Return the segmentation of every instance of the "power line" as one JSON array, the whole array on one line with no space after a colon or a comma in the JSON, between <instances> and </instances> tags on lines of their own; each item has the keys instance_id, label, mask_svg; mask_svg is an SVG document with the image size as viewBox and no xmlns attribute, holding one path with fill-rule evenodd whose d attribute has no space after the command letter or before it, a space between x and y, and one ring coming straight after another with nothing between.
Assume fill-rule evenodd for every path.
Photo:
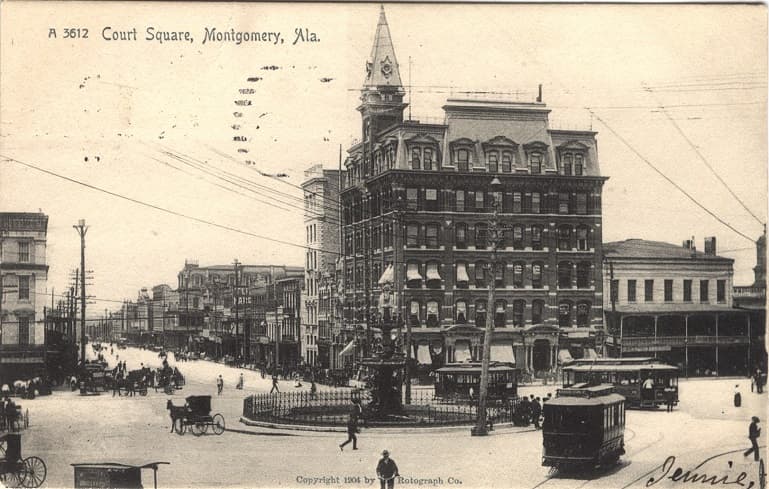
<instances>
[{"instance_id":1,"label":"power line","mask_svg":"<svg viewBox=\"0 0 769 489\"><path fill-rule=\"evenodd\" d=\"M741 232L725 221L718 216L702 204L690 194L653 164L639 152L626 140L620 135L607 123L591 109L587 108L605 127L637 156L657 173L682 193L695 204L722 224L740 236L752 242L754 239Z\"/></svg>"},{"instance_id":2,"label":"power line","mask_svg":"<svg viewBox=\"0 0 769 489\"><path fill-rule=\"evenodd\" d=\"M670 122L697 155L702 163L706 166L728 191L757 222L762 225L764 224L747 206L715 170L706 159L699 150L686 135L681 128L670 116L663 108L662 111Z\"/></svg>"}]
</instances>

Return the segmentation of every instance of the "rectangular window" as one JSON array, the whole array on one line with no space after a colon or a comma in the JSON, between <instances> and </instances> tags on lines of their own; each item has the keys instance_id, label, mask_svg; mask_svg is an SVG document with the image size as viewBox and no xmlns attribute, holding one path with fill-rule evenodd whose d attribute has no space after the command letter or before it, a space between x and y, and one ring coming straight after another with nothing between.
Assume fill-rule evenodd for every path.
<instances>
[{"instance_id":1,"label":"rectangular window","mask_svg":"<svg viewBox=\"0 0 769 489\"><path fill-rule=\"evenodd\" d=\"M19 300L30 300L30 276L18 276L18 296Z\"/></svg>"},{"instance_id":2,"label":"rectangular window","mask_svg":"<svg viewBox=\"0 0 769 489\"><path fill-rule=\"evenodd\" d=\"M533 192L531 195L531 212L537 214L541 212L541 194L538 192Z\"/></svg>"},{"instance_id":3,"label":"rectangular window","mask_svg":"<svg viewBox=\"0 0 769 489\"><path fill-rule=\"evenodd\" d=\"M429 148L425 148L424 150L423 169L426 170L432 170L433 158L433 150Z\"/></svg>"},{"instance_id":4,"label":"rectangular window","mask_svg":"<svg viewBox=\"0 0 769 489\"><path fill-rule=\"evenodd\" d=\"M455 210L458 212L464 212L465 210L465 194L464 190L458 190L456 191L455 200Z\"/></svg>"},{"instance_id":5,"label":"rectangular window","mask_svg":"<svg viewBox=\"0 0 769 489\"><path fill-rule=\"evenodd\" d=\"M513 226L513 249L520 250L524 249L524 232L522 226Z\"/></svg>"},{"instance_id":6,"label":"rectangular window","mask_svg":"<svg viewBox=\"0 0 769 489\"><path fill-rule=\"evenodd\" d=\"M499 157L497 151L493 151L488 153L487 158L488 164L488 168L490 172L498 172L498 159Z\"/></svg>"},{"instance_id":7,"label":"rectangular window","mask_svg":"<svg viewBox=\"0 0 769 489\"><path fill-rule=\"evenodd\" d=\"M465 249L467 246L466 227L464 224L460 224L455 227L456 245L456 249Z\"/></svg>"},{"instance_id":8,"label":"rectangular window","mask_svg":"<svg viewBox=\"0 0 769 489\"><path fill-rule=\"evenodd\" d=\"M615 279L613 279L610 283L610 300L613 302L617 302L618 300L619 280Z\"/></svg>"},{"instance_id":9,"label":"rectangular window","mask_svg":"<svg viewBox=\"0 0 769 489\"><path fill-rule=\"evenodd\" d=\"M726 301L726 281L724 280L717 280L717 302L722 303Z\"/></svg>"},{"instance_id":10,"label":"rectangular window","mask_svg":"<svg viewBox=\"0 0 769 489\"><path fill-rule=\"evenodd\" d=\"M508 173L512 171L512 153L510 152L506 152L506 151L502 153L502 159L501 170L502 172L506 172Z\"/></svg>"},{"instance_id":11,"label":"rectangular window","mask_svg":"<svg viewBox=\"0 0 769 489\"><path fill-rule=\"evenodd\" d=\"M30 326L28 317L20 317L18 320L19 329L18 344L21 345L30 345Z\"/></svg>"},{"instance_id":12,"label":"rectangular window","mask_svg":"<svg viewBox=\"0 0 769 489\"><path fill-rule=\"evenodd\" d=\"M532 242L532 249L537 250L542 250L542 228L538 226L532 226L531 232Z\"/></svg>"},{"instance_id":13,"label":"rectangular window","mask_svg":"<svg viewBox=\"0 0 769 489\"><path fill-rule=\"evenodd\" d=\"M571 175L572 173L572 166L573 156L570 154L565 154L562 161L563 165L561 166L563 166L562 170L564 175Z\"/></svg>"},{"instance_id":14,"label":"rectangular window","mask_svg":"<svg viewBox=\"0 0 769 489\"><path fill-rule=\"evenodd\" d=\"M581 251L588 251L588 229L585 227L579 227L576 232L577 234L577 249Z\"/></svg>"},{"instance_id":15,"label":"rectangular window","mask_svg":"<svg viewBox=\"0 0 769 489\"><path fill-rule=\"evenodd\" d=\"M576 213L581 215L587 214L587 193L576 193Z\"/></svg>"},{"instance_id":16,"label":"rectangular window","mask_svg":"<svg viewBox=\"0 0 769 489\"><path fill-rule=\"evenodd\" d=\"M415 170L419 170L421 167L421 159L420 148L416 147L418 148L413 148L411 152L411 169Z\"/></svg>"},{"instance_id":17,"label":"rectangular window","mask_svg":"<svg viewBox=\"0 0 769 489\"><path fill-rule=\"evenodd\" d=\"M700 280L700 302L703 303L708 303L709 301L709 281L707 280Z\"/></svg>"},{"instance_id":18,"label":"rectangular window","mask_svg":"<svg viewBox=\"0 0 769 489\"><path fill-rule=\"evenodd\" d=\"M481 288L485 288L486 286L484 266L481 262L475 264L474 270L476 287Z\"/></svg>"},{"instance_id":19,"label":"rectangular window","mask_svg":"<svg viewBox=\"0 0 769 489\"><path fill-rule=\"evenodd\" d=\"M438 207L438 197L436 189L425 189L425 204L426 210L431 211L435 211L439 210Z\"/></svg>"},{"instance_id":20,"label":"rectangular window","mask_svg":"<svg viewBox=\"0 0 769 489\"><path fill-rule=\"evenodd\" d=\"M30 243L27 241L23 241L18 243L18 262L25 263L30 261Z\"/></svg>"},{"instance_id":21,"label":"rectangular window","mask_svg":"<svg viewBox=\"0 0 769 489\"><path fill-rule=\"evenodd\" d=\"M532 265L532 288L542 288L542 264L536 263Z\"/></svg>"},{"instance_id":22,"label":"rectangular window","mask_svg":"<svg viewBox=\"0 0 769 489\"><path fill-rule=\"evenodd\" d=\"M456 160L457 166L459 171L468 171L469 159L469 151L466 149L458 149L456 152Z\"/></svg>"},{"instance_id":23,"label":"rectangular window","mask_svg":"<svg viewBox=\"0 0 769 489\"><path fill-rule=\"evenodd\" d=\"M485 249L487 246L487 226L480 224L476 224L476 238L475 243L476 249Z\"/></svg>"},{"instance_id":24,"label":"rectangular window","mask_svg":"<svg viewBox=\"0 0 769 489\"><path fill-rule=\"evenodd\" d=\"M409 224L407 227L407 240L406 245L409 247L414 247L419 246L419 240L418 236L419 232L419 226L416 224Z\"/></svg>"},{"instance_id":25,"label":"rectangular window","mask_svg":"<svg viewBox=\"0 0 769 489\"><path fill-rule=\"evenodd\" d=\"M529 155L530 169L531 174L541 174L542 156L540 153L533 153Z\"/></svg>"},{"instance_id":26,"label":"rectangular window","mask_svg":"<svg viewBox=\"0 0 769 489\"><path fill-rule=\"evenodd\" d=\"M438 226L434 224L428 224L426 227L426 247L435 249L438 248Z\"/></svg>"},{"instance_id":27,"label":"rectangular window","mask_svg":"<svg viewBox=\"0 0 769 489\"><path fill-rule=\"evenodd\" d=\"M628 302L636 302L637 299L636 294L636 280L628 280L627 283L627 298Z\"/></svg>"},{"instance_id":28,"label":"rectangular window","mask_svg":"<svg viewBox=\"0 0 769 489\"><path fill-rule=\"evenodd\" d=\"M664 282L664 298L665 302L672 302L673 300L673 280L667 278Z\"/></svg>"},{"instance_id":29,"label":"rectangular window","mask_svg":"<svg viewBox=\"0 0 769 489\"><path fill-rule=\"evenodd\" d=\"M407 210L414 210L414 211L418 210L418 189L414 188L407 188L406 190L407 206Z\"/></svg>"},{"instance_id":30,"label":"rectangular window","mask_svg":"<svg viewBox=\"0 0 769 489\"><path fill-rule=\"evenodd\" d=\"M692 280L684 280L683 283L683 298L684 302L692 302Z\"/></svg>"},{"instance_id":31,"label":"rectangular window","mask_svg":"<svg viewBox=\"0 0 769 489\"><path fill-rule=\"evenodd\" d=\"M645 302L652 302L653 300L653 294L654 280L650 279L648 279L644 281L644 298Z\"/></svg>"},{"instance_id":32,"label":"rectangular window","mask_svg":"<svg viewBox=\"0 0 769 489\"><path fill-rule=\"evenodd\" d=\"M559 208L558 212L561 214L569 214L569 201L570 197L569 193L563 192L559 192Z\"/></svg>"},{"instance_id":33,"label":"rectangular window","mask_svg":"<svg viewBox=\"0 0 769 489\"><path fill-rule=\"evenodd\" d=\"M576 155L575 158L575 165L574 169L575 173L576 176L580 176L583 175L583 166L584 168L583 160L583 156L581 155Z\"/></svg>"},{"instance_id":34,"label":"rectangular window","mask_svg":"<svg viewBox=\"0 0 769 489\"><path fill-rule=\"evenodd\" d=\"M521 213L522 211L522 193L520 192L513 192L513 206L512 211L515 213Z\"/></svg>"},{"instance_id":35,"label":"rectangular window","mask_svg":"<svg viewBox=\"0 0 769 489\"><path fill-rule=\"evenodd\" d=\"M476 210L484 210L484 193L481 191L476 191L475 194L475 206Z\"/></svg>"}]
</instances>

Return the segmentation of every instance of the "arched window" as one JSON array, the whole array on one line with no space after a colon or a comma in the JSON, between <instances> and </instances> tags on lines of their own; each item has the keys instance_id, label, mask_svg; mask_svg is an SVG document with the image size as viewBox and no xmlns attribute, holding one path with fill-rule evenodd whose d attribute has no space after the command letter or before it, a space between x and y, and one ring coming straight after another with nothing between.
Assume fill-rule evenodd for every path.
<instances>
[{"instance_id":1,"label":"arched window","mask_svg":"<svg viewBox=\"0 0 769 489\"><path fill-rule=\"evenodd\" d=\"M572 284L572 262L559 262L557 271L558 277L558 288L571 288Z\"/></svg>"},{"instance_id":2,"label":"arched window","mask_svg":"<svg viewBox=\"0 0 769 489\"><path fill-rule=\"evenodd\" d=\"M585 327L589 326L590 318L590 314L591 304L588 302L581 302L577 304L576 318L578 327Z\"/></svg>"},{"instance_id":3,"label":"arched window","mask_svg":"<svg viewBox=\"0 0 769 489\"><path fill-rule=\"evenodd\" d=\"M440 288L442 280L439 270L440 270L440 262L428 262L426 269L426 284L428 288Z\"/></svg>"},{"instance_id":4,"label":"arched window","mask_svg":"<svg viewBox=\"0 0 769 489\"><path fill-rule=\"evenodd\" d=\"M559 327L564 328L571 327L571 322L572 306L571 302L565 301L559 302Z\"/></svg>"},{"instance_id":5,"label":"arched window","mask_svg":"<svg viewBox=\"0 0 769 489\"><path fill-rule=\"evenodd\" d=\"M524 275L525 263L520 261L513 264L513 288L524 288Z\"/></svg>"},{"instance_id":6,"label":"arched window","mask_svg":"<svg viewBox=\"0 0 769 489\"><path fill-rule=\"evenodd\" d=\"M495 287L504 287L505 285L504 281L504 277L506 265L503 261L498 261L494 264L495 270Z\"/></svg>"},{"instance_id":7,"label":"arched window","mask_svg":"<svg viewBox=\"0 0 769 489\"><path fill-rule=\"evenodd\" d=\"M485 262L479 261L475 263L474 270L475 286L478 288L485 288L487 284L485 270L486 266Z\"/></svg>"},{"instance_id":8,"label":"arched window","mask_svg":"<svg viewBox=\"0 0 769 489\"><path fill-rule=\"evenodd\" d=\"M420 309L421 309L419 301L412 300L409 305L409 320L413 326L419 326L420 322Z\"/></svg>"},{"instance_id":9,"label":"arched window","mask_svg":"<svg viewBox=\"0 0 769 489\"><path fill-rule=\"evenodd\" d=\"M520 250L524 249L524 226L517 224L513 226L513 242L512 240L513 249Z\"/></svg>"},{"instance_id":10,"label":"arched window","mask_svg":"<svg viewBox=\"0 0 769 489\"><path fill-rule=\"evenodd\" d=\"M468 288L470 280L469 275L467 269L467 262L456 262L456 271L455 284L457 288Z\"/></svg>"},{"instance_id":11,"label":"arched window","mask_svg":"<svg viewBox=\"0 0 769 489\"><path fill-rule=\"evenodd\" d=\"M501 167L501 171L508 173L512 171L513 153L509 151L503 151L501 161L502 162Z\"/></svg>"},{"instance_id":12,"label":"arched window","mask_svg":"<svg viewBox=\"0 0 769 489\"><path fill-rule=\"evenodd\" d=\"M576 234L577 249L581 251L587 251L589 248L588 241L588 237L589 231L587 226L582 225L577 227Z\"/></svg>"},{"instance_id":13,"label":"arched window","mask_svg":"<svg viewBox=\"0 0 769 489\"><path fill-rule=\"evenodd\" d=\"M542 250L543 246L542 233L542 227L537 225L533 225L531 229L531 241L533 250Z\"/></svg>"},{"instance_id":14,"label":"arched window","mask_svg":"<svg viewBox=\"0 0 769 489\"><path fill-rule=\"evenodd\" d=\"M467 321L467 301L461 300L456 302L456 313L455 317L458 324L465 324Z\"/></svg>"},{"instance_id":15,"label":"arched window","mask_svg":"<svg viewBox=\"0 0 769 489\"><path fill-rule=\"evenodd\" d=\"M475 323L477 327L484 328L486 319L486 309L487 301L480 299L475 302Z\"/></svg>"},{"instance_id":16,"label":"arched window","mask_svg":"<svg viewBox=\"0 0 769 489\"><path fill-rule=\"evenodd\" d=\"M572 175L573 156L571 153L567 153L562 156L562 174L568 176Z\"/></svg>"},{"instance_id":17,"label":"arched window","mask_svg":"<svg viewBox=\"0 0 769 489\"><path fill-rule=\"evenodd\" d=\"M543 157L542 153L537 152L533 152L529 154L529 165L531 174L540 174L542 171L542 167Z\"/></svg>"},{"instance_id":18,"label":"arched window","mask_svg":"<svg viewBox=\"0 0 769 489\"><path fill-rule=\"evenodd\" d=\"M464 223L457 223L455 227L455 245L457 249L467 249L467 225Z\"/></svg>"},{"instance_id":19,"label":"arched window","mask_svg":"<svg viewBox=\"0 0 769 489\"><path fill-rule=\"evenodd\" d=\"M487 159L488 171L496 173L499 169L499 155L498 151L490 151L486 153Z\"/></svg>"},{"instance_id":20,"label":"arched window","mask_svg":"<svg viewBox=\"0 0 769 489\"><path fill-rule=\"evenodd\" d=\"M436 300L432 300L427 302L426 308L427 310L427 319L426 321L427 327L438 327L440 318L439 315L439 304Z\"/></svg>"},{"instance_id":21,"label":"arched window","mask_svg":"<svg viewBox=\"0 0 769 489\"><path fill-rule=\"evenodd\" d=\"M424 150L423 169L426 170L432 170L433 162L433 156L434 154L433 149L429 148L425 148Z\"/></svg>"},{"instance_id":22,"label":"arched window","mask_svg":"<svg viewBox=\"0 0 769 489\"><path fill-rule=\"evenodd\" d=\"M488 229L486 223L477 223L475 226L475 245L476 249L486 249L488 245Z\"/></svg>"},{"instance_id":23,"label":"arched window","mask_svg":"<svg viewBox=\"0 0 769 489\"><path fill-rule=\"evenodd\" d=\"M532 303L532 324L543 324L544 320L544 316L545 306L544 301L540 300L534 300Z\"/></svg>"},{"instance_id":24,"label":"arched window","mask_svg":"<svg viewBox=\"0 0 769 489\"><path fill-rule=\"evenodd\" d=\"M408 288L421 288L422 278L420 271L420 264L417 262L409 262L407 265L406 283Z\"/></svg>"},{"instance_id":25,"label":"arched window","mask_svg":"<svg viewBox=\"0 0 769 489\"><path fill-rule=\"evenodd\" d=\"M579 176L583 175L584 164L583 161L583 155L579 154L575 154L574 170L574 175Z\"/></svg>"},{"instance_id":26,"label":"arched window","mask_svg":"<svg viewBox=\"0 0 769 489\"><path fill-rule=\"evenodd\" d=\"M460 148L456 150L455 157L458 171L468 171L469 161L469 150L464 148Z\"/></svg>"},{"instance_id":27,"label":"arched window","mask_svg":"<svg viewBox=\"0 0 769 489\"><path fill-rule=\"evenodd\" d=\"M543 282L542 278L543 276L544 264L541 262L534 262L532 265L532 287L538 289L543 287Z\"/></svg>"},{"instance_id":28,"label":"arched window","mask_svg":"<svg viewBox=\"0 0 769 489\"><path fill-rule=\"evenodd\" d=\"M514 326L519 327L524 327L524 320L525 300L515 300L513 304L513 322Z\"/></svg>"},{"instance_id":29,"label":"arched window","mask_svg":"<svg viewBox=\"0 0 769 489\"><path fill-rule=\"evenodd\" d=\"M504 300L498 300L495 304L495 308L494 323L495 327L504 327L506 322L506 309L507 305Z\"/></svg>"},{"instance_id":30,"label":"arched window","mask_svg":"<svg viewBox=\"0 0 769 489\"><path fill-rule=\"evenodd\" d=\"M588 288L590 285L590 274L591 266L590 262L579 262L577 268L577 288Z\"/></svg>"},{"instance_id":31,"label":"arched window","mask_svg":"<svg viewBox=\"0 0 769 489\"><path fill-rule=\"evenodd\" d=\"M563 225L558 228L558 250L572 250L571 241L571 235L572 231L571 227L567 225Z\"/></svg>"}]
</instances>

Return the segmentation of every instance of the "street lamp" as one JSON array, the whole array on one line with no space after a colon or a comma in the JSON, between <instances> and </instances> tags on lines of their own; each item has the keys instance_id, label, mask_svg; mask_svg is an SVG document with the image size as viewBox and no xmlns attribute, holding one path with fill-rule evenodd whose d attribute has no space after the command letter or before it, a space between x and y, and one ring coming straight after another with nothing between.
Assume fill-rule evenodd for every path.
<instances>
[{"instance_id":1,"label":"street lamp","mask_svg":"<svg viewBox=\"0 0 769 489\"><path fill-rule=\"evenodd\" d=\"M498 196L502 185L498 178L494 177L490 184L493 197L493 212L491 221L489 225L489 235L492 253L490 264L488 268L490 277L488 288L488 295L486 311L482 363L479 393L479 400L476 426L471 431L472 436L484 436L488 434L486 410L488 390L491 343L491 338L493 330L493 311L495 306L496 272L496 252L499 239L498 212L500 204Z\"/></svg>"}]
</instances>

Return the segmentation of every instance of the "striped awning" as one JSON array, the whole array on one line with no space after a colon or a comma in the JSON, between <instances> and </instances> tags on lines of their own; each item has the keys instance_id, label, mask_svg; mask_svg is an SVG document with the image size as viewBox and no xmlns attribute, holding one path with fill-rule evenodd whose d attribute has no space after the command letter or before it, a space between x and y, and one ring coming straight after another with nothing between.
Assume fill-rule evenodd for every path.
<instances>
[{"instance_id":1,"label":"striped awning","mask_svg":"<svg viewBox=\"0 0 769 489\"><path fill-rule=\"evenodd\" d=\"M464 362L472 360L472 355L470 350L470 346L469 342L465 341L457 341L455 345L454 358L454 362Z\"/></svg>"},{"instance_id":2,"label":"striped awning","mask_svg":"<svg viewBox=\"0 0 769 489\"><path fill-rule=\"evenodd\" d=\"M428 343L420 343L417 348L416 357L418 364L428 365L432 364L432 358L430 354L429 347Z\"/></svg>"},{"instance_id":3,"label":"striped awning","mask_svg":"<svg viewBox=\"0 0 769 489\"><path fill-rule=\"evenodd\" d=\"M559 351L558 358L560 363L568 363L573 361L573 358L570 353L567 349L562 349L560 350Z\"/></svg>"},{"instance_id":4,"label":"striped awning","mask_svg":"<svg viewBox=\"0 0 769 489\"><path fill-rule=\"evenodd\" d=\"M490 361L506 362L515 363L515 359L512 344L496 343L492 343L491 347L490 356Z\"/></svg>"}]
</instances>

